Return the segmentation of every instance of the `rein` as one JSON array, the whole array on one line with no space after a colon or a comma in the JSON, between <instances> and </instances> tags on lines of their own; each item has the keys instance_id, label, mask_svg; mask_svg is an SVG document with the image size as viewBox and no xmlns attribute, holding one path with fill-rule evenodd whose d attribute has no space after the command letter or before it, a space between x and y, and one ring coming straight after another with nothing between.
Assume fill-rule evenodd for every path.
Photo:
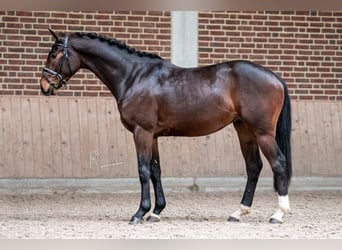
<instances>
[{"instance_id":1,"label":"rein","mask_svg":"<svg viewBox=\"0 0 342 250\"><path fill-rule=\"evenodd\" d=\"M53 90L54 89L52 88L57 89L61 87L67 83L67 82L60 73L61 70L65 61L66 61L68 65L69 71L71 74L71 68L70 63L68 59L69 56L68 51L68 47L69 37L70 36L66 35L63 44L57 43L54 45L63 47L63 53L62 57L57 66L57 70L55 71L50 69L46 67L44 68L42 73L46 78L48 81L50 86L47 95L51 95ZM51 78L57 79L57 82L52 81ZM47 76L51 76L50 78L46 77Z\"/></svg>"}]
</instances>

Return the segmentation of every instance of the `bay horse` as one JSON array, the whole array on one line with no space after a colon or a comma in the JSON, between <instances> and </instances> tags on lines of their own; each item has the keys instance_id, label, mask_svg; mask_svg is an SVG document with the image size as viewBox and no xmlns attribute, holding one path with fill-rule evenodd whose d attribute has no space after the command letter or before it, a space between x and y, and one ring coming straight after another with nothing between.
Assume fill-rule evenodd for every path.
<instances>
[{"instance_id":1,"label":"bay horse","mask_svg":"<svg viewBox=\"0 0 342 250\"><path fill-rule=\"evenodd\" d=\"M292 173L290 136L291 130L291 109L289 93L285 81L268 69L252 62L242 60L230 61L208 66L193 68L178 67L154 54L139 51L118 40L93 33L57 34L49 29L55 41L48 55L45 67L42 72L40 83L42 93L46 95L56 95L61 87L81 68L89 69L106 85L116 99L122 123L133 135L137 156L138 171L141 187L141 198L139 208L129 221L130 224L142 223L144 216L151 210L150 187L151 179L155 195L155 205L152 213L147 217L147 221L156 222L160 221L160 214L166 205L161 179L160 161L158 147L158 136L185 136L190 137L207 135L223 128L232 123L237 132L247 171L247 181L239 209L229 216L228 221L239 221L242 216L250 213L255 190L262 167L259 147L270 164L274 178L274 188L278 195L278 208L270 219L270 223L283 223L283 217L290 209L288 190Z\"/></svg>"}]
</instances>

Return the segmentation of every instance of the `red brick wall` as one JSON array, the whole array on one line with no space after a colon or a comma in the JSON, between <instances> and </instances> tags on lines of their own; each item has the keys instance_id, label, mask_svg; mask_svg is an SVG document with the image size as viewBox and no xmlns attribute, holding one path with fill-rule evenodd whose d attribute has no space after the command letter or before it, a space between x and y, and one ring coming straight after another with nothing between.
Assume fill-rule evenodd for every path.
<instances>
[{"instance_id":1,"label":"red brick wall","mask_svg":"<svg viewBox=\"0 0 342 250\"><path fill-rule=\"evenodd\" d=\"M293 99L309 99L342 100L342 12L310 12L276 11L268 12L263 11L259 12L199 12L199 64L203 65L221 62L226 60L245 59L257 62L273 70L285 79L288 85Z\"/></svg>"},{"instance_id":2,"label":"red brick wall","mask_svg":"<svg viewBox=\"0 0 342 250\"><path fill-rule=\"evenodd\" d=\"M141 11L93 12L53 12L49 11L39 12L5 11L0 11L0 95L40 95L39 85L40 73L45 63L46 58L53 42L53 40L47 28L51 28L55 31L72 32L80 31L89 32L97 32L123 41L139 50L156 53L166 59L171 59L171 17L169 12ZM111 94L106 87L90 72L85 70L81 70L70 80L67 88L60 91L60 95L79 96L106 96Z\"/></svg>"},{"instance_id":3,"label":"red brick wall","mask_svg":"<svg viewBox=\"0 0 342 250\"><path fill-rule=\"evenodd\" d=\"M237 59L246 59L254 61L272 69L284 78L289 85L290 93L293 99L317 99L342 100L342 12L265 12L199 12L199 64L204 65ZM57 31L73 32L77 31L96 32L125 41L136 49L156 53L168 60L171 58L171 21L170 12L153 12L149 11L135 12L128 11L110 12L32 12L0 11L0 95L40 95L39 82L40 74L53 41L47 29L49 27ZM83 70L71 79L67 88L59 93L63 95L80 96L106 96L110 94L106 87L90 72Z\"/></svg>"}]
</instances>

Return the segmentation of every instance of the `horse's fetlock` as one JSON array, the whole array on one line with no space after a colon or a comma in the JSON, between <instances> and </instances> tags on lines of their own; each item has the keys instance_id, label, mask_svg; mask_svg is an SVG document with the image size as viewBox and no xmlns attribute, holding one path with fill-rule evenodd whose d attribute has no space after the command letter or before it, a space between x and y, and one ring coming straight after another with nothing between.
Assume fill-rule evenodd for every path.
<instances>
[{"instance_id":1,"label":"horse's fetlock","mask_svg":"<svg viewBox=\"0 0 342 250\"><path fill-rule=\"evenodd\" d=\"M146 212L150 211L151 207L151 202L149 201L143 201L141 205L141 209L145 212Z\"/></svg>"},{"instance_id":2,"label":"horse's fetlock","mask_svg":"<svg viewBox=\"0 0 342 250\"><path fill-rule=\"evenodd\" d=\"M158 209L158 210L162 211L166 206L166 201L164 200L162 201L160 201L156 202L156 206Z\"/></svg>"}]
</instances>

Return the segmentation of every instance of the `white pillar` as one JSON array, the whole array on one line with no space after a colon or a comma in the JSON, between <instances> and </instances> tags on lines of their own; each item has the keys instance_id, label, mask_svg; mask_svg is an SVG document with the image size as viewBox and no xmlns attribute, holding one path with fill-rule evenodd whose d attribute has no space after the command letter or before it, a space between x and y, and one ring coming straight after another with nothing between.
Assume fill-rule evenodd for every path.
<instances>
[{"instance_id":1,"label":"white pillar","mask_svg":"<svg viewBox=\"0 0 342 250\"><path fill-rule=\"evenodd\" d=\"M172 57L171 62L179 66L186 67L196 67L198 64L198 15L197 11L171 11L172 29L172 39L171 43L172 49Z\"/></svg>"}]
</instances>

